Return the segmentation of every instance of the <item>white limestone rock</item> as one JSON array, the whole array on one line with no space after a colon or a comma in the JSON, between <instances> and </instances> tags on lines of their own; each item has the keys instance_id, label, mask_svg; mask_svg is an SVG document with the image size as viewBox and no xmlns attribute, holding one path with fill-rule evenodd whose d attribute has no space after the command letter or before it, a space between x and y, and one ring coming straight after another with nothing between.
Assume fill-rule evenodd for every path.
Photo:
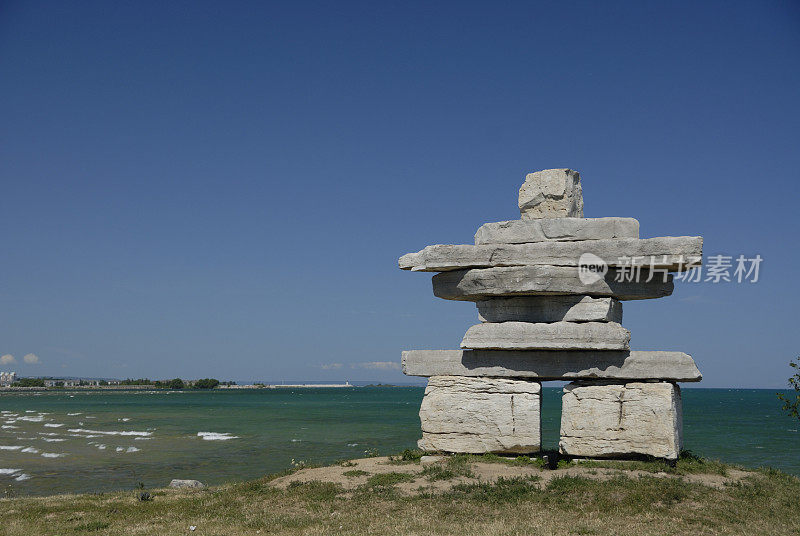
<instances>
[{"instance_id":1,"label":"white limestone rock","mask_svg":"<svg viewBox=\"0 0 800 536\"><path fill-rule=\"evenodd\" d=\"M576 241L570 242L554 241L520 244L450 245L441 244L428 246L418 252L404 255L399 259L399 267L405 270L438 272L469 268L542 265L561 266L577 266L586 255L596 256L608 266L643 266L653 269L680 271L702 263L703 237L659 237L650 239L626 238Z\"/></svg>"},{"instance_id":2,"label":"white limestone rock","mask_svg":"<svg viewBox=\"0 0 800 536\"><path fill-rule=\"evenodd\" d=\"M200 489L205 488L205 485L201 482L197 480L185 479L172 479L168 487L182 489L186 488L195 489Z\"/></svg>"},{"instance_id":3,"label":"white limestone rock","mask_svg":"<svg viewBox=\"0 0 800 536\"><path fill-rule=\"evenodd\" d=\"M639 223L635 218L612 217L604 218L557 218L507 221L487 223L481 226L475 234L475 245L532 243L547 241L575 241L622 238L639 238Z\"/></svg>"},{"instance_id":4,"label":"white limestone rock","mask_svg":"<svg viewBox=\"0 0 800 536\"><path fill-rule=\"evenodd\" d=\"M585 282L581 280L577 267L547 266L518 266L493 268L449 271L434 275L432 279L434 296L445 299L468 301L480 301L492 297L550 295L587 295L595 297L613 297L619 300L654 299L670 295L673 291L672 275L668 273L667 282L662 281L660 275L655 275L651 281L647 282L648 274L643 268L640 281L617 281L620 277L616 268L611 268L603 278Z\"/></svg>"},{"instance_id":5,"label":"white limestone rock","mask_svg":"<svg viewBox=\"0 0 800 536\"><path fill-rule=\"evenodd\" d=\"M538 323L518 322L479 323L468 329L460 345L463 349L504 350L629 350L630 332L617 323L599 322L576 323L570 322Z\"/></svg>"},{"instance_id":6,"label":"white limestone rock","mask_svg":"<svg viewBox=\"0 0 800 536\"><path fill-rule=\"evenodd\" d=\"M476 302L480 322L557 322L561 321L576 322L611 322L622 323L622 304L614 298L595 298L588 296L522 296L524 297L492 298Z\"/></svg>"},{"instance_id":7,"label":"white limestone rock","mask_svg":"<svg viewBox=\"0 0 800 536\"><path fill-rule=\"evenodd\" d=\"M461 453L514 453L521 454L539 451L541 446L541 385L537 382L506 379L474 378L442 376L434 376L429 379L419 414L422 426L422 439L417 443L422 450Z\"/></svg>"},{"instance_id":8,"label":"white limestone rock","mask_svg":"<svg viewBox=\"0 0 800 536\"><path fill-rule=\"evenodd\" d=\"M681 352L649 351L511 351L489 350L416 350L402 352L402 370L405 375L427 377L441 375L456 376L526 378L540 380L562 380L601 379L630 381L657 380L680 382L700 382L702 376L691 356Z\"/></svg>"},{"instance_id":9,"label":"white limestone rock","mask_svg":"<svg viewBox=\"0 0 800 536\"><path fill-rule=\"evenodd\" d=\"M637 383L598 385L572 383L564 387L562 405L560 452L567 455L583 457L620 457L634 455L647 455L668 459L677 459L682 447L682 414L680 390L674 383Z\"/></svg>"},{"instance_id":10,"label":"white limestone rock","mask_svg":"<svg viewBox=\"0 0 800 536\"><path fill-rule=\"evenodd\" d=\"M527 174L524 182L519 190L518 204L522 219L576 217L583 218L583 204L582 191L579 172L568 169L549 169Z\"/></svg>"}]
</instances>

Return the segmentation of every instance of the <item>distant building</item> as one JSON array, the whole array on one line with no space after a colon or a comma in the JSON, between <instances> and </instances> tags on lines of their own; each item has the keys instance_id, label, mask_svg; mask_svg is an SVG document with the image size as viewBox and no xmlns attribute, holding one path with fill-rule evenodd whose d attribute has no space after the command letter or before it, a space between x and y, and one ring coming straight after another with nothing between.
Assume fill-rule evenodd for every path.
<instances>
[{"instance_id":1,"label":"distant building","mask_svg":"<svg viewBox=\"0 0 800 536\"><path fill-rule=\"evenodd\" d=\"M73 379L49 378L43 380L46 387L70 387L93 386L98 386L100 382L97 380Z\"/></svg>"},{"instance_id":2,"label":"distant building","mask_svg":"<svg viewBox=\"0 0 800 536\"><path fill-rule=\"evenodd\" d=\"M12 384L17 381L17 376L16 372L0 372L0 386L8 387Z\"/></svg>"}]
</instances>

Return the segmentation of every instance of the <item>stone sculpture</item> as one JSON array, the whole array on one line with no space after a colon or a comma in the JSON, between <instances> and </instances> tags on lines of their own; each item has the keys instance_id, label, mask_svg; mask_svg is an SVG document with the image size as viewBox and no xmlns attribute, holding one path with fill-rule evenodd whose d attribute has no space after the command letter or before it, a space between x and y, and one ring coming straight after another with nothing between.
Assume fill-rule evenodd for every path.
<instances>
[{"instance_id":1,"label":"stone sculpture","mask_svg":"<svg viewBox=\"0 0 800 536\"><path fill-rule=\"evenodd\" d=\"M563 455L585 457L622 457L640 454L675 460L681 451L681 396L676 382L699 382L702 377L691 356L680 352L646 352L629 350L630 332L622 327L622 300L662 298L673 293L672 274L700 265L703 237L670 237L639 239L639 222L632 218L584 218L580 173L567 169L551 169L528 174L519 192L520 220L483 224L475 235L475 245L434 245L401 257L398 264L404 270L438 272L433 278L433 295L446 299L476 302L480 323L468 328L458 350L423 350L402 352L404 374L429 378L420 412L422 436L418 446L427 451L478 453L533 453L541 449L541 380L571 380L563 390L560 448ZM601 263L603 270L586 276L586 259L592 259L592 271Z\"/></svg>"}]
</instances>

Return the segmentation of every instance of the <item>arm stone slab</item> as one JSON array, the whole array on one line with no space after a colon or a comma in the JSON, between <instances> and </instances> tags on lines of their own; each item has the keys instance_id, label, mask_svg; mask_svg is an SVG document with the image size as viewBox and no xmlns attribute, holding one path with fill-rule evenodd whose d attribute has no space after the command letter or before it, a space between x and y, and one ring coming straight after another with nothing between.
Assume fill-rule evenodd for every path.
<instances>
[{"instance_id":1,"label":"arm stone slab","mask_svg":"<svg viewBox=\"0 0 800 536\"><path fill-rule=\"evenodd\" d=\"M418 252L406 254L399 259L399 267L405 270L438 272L468 268L541 265L564 266L577 266L585 254L593 255L605 262L607 266L639 266L672 271L682 271L691 266L698 266L702 261L703 237L660 237L647 239L627 238L576 241L571 242L551 241L523 244L453 245L431 245Z\"/></svg>"},{"instance_id":2,"label":"arm stone slab","mask_svg":"<svg viewBox=\"0 0 800 536\"><path fill-rule=\"evenodd\" d=\"M541 380L577 380L581 379L616 380L659 380L681 382L700 382L702 376L691 356L681 352L658 351L528 351L469 350L414 350L402 352L402 366L404 375L427 377L439 375L481 377L527 378Z\"/></svg>"},{"instance_id":3,"label":"arm stone slab","mask_svg":"<svg viewBox=\"0 0 800 536\"><path fill-rule=\"evenodd\" d=\"M672 292L674 287L670 273L665 283L658 274L647 283L647 270L643 270L639 281L616 281L619 274L618 269L611 268L603 278L585 283L581 280L577 267L545 266L521 266L449 271L434 275L432 279L434 295L444 299L470 301L480 301L491 297L537 295L587 295L597 297L607 296L622 300L651 299L669 296Z\"/></svg>"}]
</instances>

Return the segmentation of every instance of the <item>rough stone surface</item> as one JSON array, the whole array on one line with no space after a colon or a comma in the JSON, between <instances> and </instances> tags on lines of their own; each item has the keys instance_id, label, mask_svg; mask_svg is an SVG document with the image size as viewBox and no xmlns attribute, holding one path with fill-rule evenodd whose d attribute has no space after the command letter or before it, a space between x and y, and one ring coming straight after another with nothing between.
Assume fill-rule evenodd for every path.
<instances>
[{"instance_id":1,"label":"rough stone surface","mask_svg":"<svg viewBox=\"0 0 800 536\"><path fill-rule=\"evenodd\" d=\"M566 386L563 391L560 448L561 453L574 456L589 457L622 457L632 455L648 455L661 458L677 459L682 446L681 396L679 388L671 383L632 383L612 385L591 385L573 383Z\"/></svg>"},{"instance_id":2,"label":"rough stone surface","mask_svg":"<svg viewBox=\"0 0 800 536\"><path fill-rule=\"evenodd\" d=\"M525 296L506 298L493 298L476 302L479 313L479 320L483 322L556 322L560 321L577 322L611 322L622 323L622 305L618 300L611 298L595 298L588 296Z\"/></svg>"},{"instance_id":3,"label":"rough stone surface","mask_svg":"<svg viewBox=\"0 0 800 536\"><path fill-rule=\"evenodd\" d=\"M400 269L416 271L445 271L472 268L541 265L564 266L577 266L583 255L589 254L598 257L609 266L641 266L672 271L683 270L690 266L697 266L702 260L703 237L661 237L647 239L625 238L568 242L552 241L523 244L456 245L431 245L418 252L406 254L399 259Z\"/></svg>"},{"instance_id":4,"label":"rough stone surface","mask_svg":"<svg viewBox=\"0 0 800 536\"><path fill-rule=\"evenodd\" d=\"M616 281L619 269L611 268L603 279L587 283L581 281L577 267L545 266L521 266L450 271L434 275L432 279L434 295L443 299L473 301L479 301L490 297L532 295L587 295L597 297L607 296L622 300L651 299L670 295L673 290L672 276L668 275L666 283L662 281L660 275L655 275L651 281L647 282L647 270L643 270L639 281Z\"/></svg>"},{"instance_id":5,"label":"rough stone surface","mask_svg":"<svg viewBox=\"0 0 800 536\"><path fill-rule=\"evenodd\" d=\"M546 218L583 217L583 204L582 191L579 172L568 169L549 169L527 174L524 182L519 190L518 204L522 219Z\"/></svg>"},{"instance_id":6,"label":"rough stone surface","mask_svg":"<svg viewBox=\"0 0 800 536\"><path fill-rule=\"evenodd\" d=\"M416 350L402 352L403 374L426 377L441 375L457 376L527 378L541 380L558 380L603 379L628 381L647 380L662 380L680 382L699 382L702 376L691 356L681 352L648 351L518 351L479 350Z\"/></svg>"},{"instance_id":7,"label":"rough stone surface","mask_svg":"<svg viewBox=\"0 0 800 536\"><path fill-rule=\"evenodd\" d=\"M518 322L504 322L500 323L483 323L469 327L460 345L463 349L530 350L629 350L630 332L617 323L599 322L576 323L570 322L538 323Z\"/></svg>"},{"instance_id":8,"label":"rough stone surface","mask_svg":"<svg viewBox=\"0 0 800 536\"><path fill-rule=\"evenodd\" d=\"M206 487L203 483L197 480L179 479L174 479L170 481L169 487L174 488L187 488L200 489Z\"/></svg>"},{"instance_id":9,"label":"rough stone surface","mask_svg":"<svg viewBox=\"0 0 800 536\"><path fill-rule=\"evenodd\" d=\"M475 234L475 245L494 244L509 244L530 243L546 241L575 241L622 238L639 238L639 223L635 218L609 217L605 218L559 218L524 220L516 220L487 223L481 226Z\"/></svg>"},{"instance_id":10,"label":"rough stone surface","mask_svg":"<svg viewBox=\"0 0 800 536\"><path fill-rule=\"evenodd\" d=\"M539 451L541 444L541 385L537 382L503 379L434 376L429 379L420 410L420 416L423 435L418 444L422 450L462 453L529 453Z\"/></svg>"}]
</instances>

